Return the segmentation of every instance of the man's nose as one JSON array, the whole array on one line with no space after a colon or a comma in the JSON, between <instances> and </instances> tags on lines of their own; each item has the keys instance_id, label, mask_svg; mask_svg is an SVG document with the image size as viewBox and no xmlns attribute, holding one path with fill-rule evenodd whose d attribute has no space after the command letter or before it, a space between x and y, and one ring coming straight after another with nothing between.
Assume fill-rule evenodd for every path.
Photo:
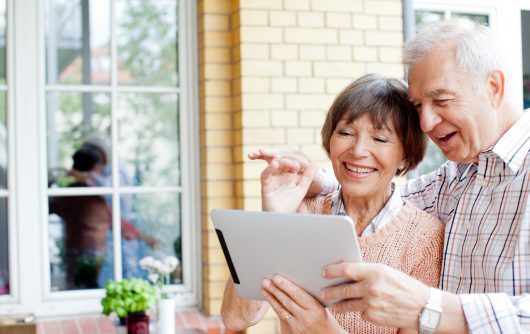
<instances>
[{"instance_id":1,"label":"man's nose","mask_svg":"<svg viewBox=\"0 0 530 334\"><path fill-rule=\"evenodd\" d=\"M432 131L442 120L438 113L429 106L422 105L420 113L420 125L422 130L427 133L428 132Z\"/></svg>"}]
</instances>

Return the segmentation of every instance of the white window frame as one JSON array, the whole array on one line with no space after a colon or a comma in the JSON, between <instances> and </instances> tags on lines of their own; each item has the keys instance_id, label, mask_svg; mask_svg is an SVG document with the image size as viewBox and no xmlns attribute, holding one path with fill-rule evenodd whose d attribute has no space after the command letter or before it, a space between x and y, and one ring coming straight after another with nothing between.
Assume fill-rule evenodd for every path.
<instances>
[{"instance_id":1,"label":"white window frame","mask_svg":"<svg viewBox=\"0 0 530 334\"><path fill-rule=\"evenodd\" d=\"M9 197L8 205L9 223L10 295L0 296L0 314L33 313L38 316L57 316L101 312L100 300L104 290L89 290L50 292L48 245L48 198L46 148L45 29L43 1L35 0L8 0L7 13L7 58L8 162L8 191L0 193ZM198 120L197 63L197 17L196 0L179 0L179 88L172 92L178 92L181 157L181 218L184 284L175 286L174 291L178 293L177 306L197 306L201 299L200 220ZM108 188L113 197L113 209L119 212L118 189ZM118 215L114 215L113 228L118 232L120 227ZM120 248L119 233L115 233L115 250ZM113 130L113 143L117 143L117 133ZM116 125L116 112L112 121L114 130ZM115 270L118 278L122 273ZM116 256L115 263L121 262ZM112 53L117 47L112 45Z\"/></svg>"}]
</instances>

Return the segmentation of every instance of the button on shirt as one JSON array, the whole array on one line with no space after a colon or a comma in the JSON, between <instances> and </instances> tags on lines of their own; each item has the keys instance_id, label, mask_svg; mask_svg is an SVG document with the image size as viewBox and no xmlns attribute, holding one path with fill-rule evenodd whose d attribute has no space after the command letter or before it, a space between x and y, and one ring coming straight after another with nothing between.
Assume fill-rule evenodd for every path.
<instances>
[{"instance_id":1,"label":"button on shirt","mask_svg":"<svg viewBox=\"0 0 530 334\"><path fill-rule=\"evenodd\" d=\"M445 239L440 288L459 294L470 332L478 333L518 333L530 331L530 144L530 112L525 112L521 118L510 128L490 150L481 153L477 164L446 163L435 172L410 181L401 190L402 196L418 207L440 218L445 224Z\"/></svg>"}]
</instances>

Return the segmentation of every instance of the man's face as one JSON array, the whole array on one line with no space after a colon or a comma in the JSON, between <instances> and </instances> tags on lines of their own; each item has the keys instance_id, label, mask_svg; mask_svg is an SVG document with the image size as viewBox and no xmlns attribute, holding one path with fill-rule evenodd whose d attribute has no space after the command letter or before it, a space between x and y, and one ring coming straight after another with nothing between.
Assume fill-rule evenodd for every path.
<instances>
[{"instance_id":1,"label":"man's face","mask_svg":"<svg viewBox=\"0 0 530 334\"><path fill-rule=\"evenodd\" d=\"M421 128L440 148L449 160L466 163L477 162L479 153L489 148L495 141L497 137L497 123L496 114L491 102L487 84L481 85L479 89L474 88L472 78L458 69L456 64L454 47L442 46L429 55L422 61L409 69L409 97L419 113Z\"/></svg>"}]
</instances>

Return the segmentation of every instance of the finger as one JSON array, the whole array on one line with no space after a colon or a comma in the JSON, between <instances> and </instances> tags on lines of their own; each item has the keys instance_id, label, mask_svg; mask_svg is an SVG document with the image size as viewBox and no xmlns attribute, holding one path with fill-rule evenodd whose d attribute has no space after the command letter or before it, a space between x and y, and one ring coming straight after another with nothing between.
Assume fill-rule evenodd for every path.
<instances>
[{"instance_id":1,"label":"finger","mask_svg":"<svg viewBox=\"0 0 530 334\"><path fill-rule=\"evenodd\" d=\"M364 300L360 298L355 298L353 299L348 299L337 303L332 306L331 309L332 310L337 313L357 312L364 312L366 309L366 304Z\"/></svg>"},{"instance_id":2,"label":"finger","mask_svg":"<svg viewBox=\"0 0 530 334\"><path fill-rule=\"evenodd\" d=\"M322 299L331 301L336 300L342 300L363 298L365 295L365 290L363 282L356 282L354 283L347 283L341 284L331 287L326 288L322 290L321 297Z\"/></svg>"},{"instance_id":3,"label":"finger","mask_svg":"<svg viewBox=\"0 0 530 334\"><path fill-rule=\"evenodd\" d=\"M303 309L307 309L317 306L321 307L320 303L312 296L298 286L287 279L278 275L273 278L273 282L275 286L282 291L297 305Z\"/></svg>"},{"instance_id":4,"label":"finger","mask_svg":"<svg viewBox=\"0 0 530 334\"><path fill-rule=\"evenodd\" d=\"M352 262L340 262L342 263L330 264L324 267L322 273L322 277L327 279L344 278L349 279L353 281L359 281L363 280L371 274L372 274L375 269L372 264L359 262L358 263Z\"/></svg>"},{"instance_id":5,"label":"finger","mask_svg":"<svg viewBox=\"0 0 530 334\"><path fill-rule=\"evenodd\" d=\"M294 315L299 315L303 310L301 306L296 303L288 294L279 287L273 281L266 279L263 283L262 287L268 292L273 295L278 302L290 313Z\"/></svg>"},{"instance_id":6,"label":"finger","mask_svg":"<svg viewBox=\"0 0 530 334\"><path fill-rule=\"evenodd\" d=\"M280 318L285 319L289 319L292 315L292 314L276 297L276 296L267 290L272 284L270 280L267 279L263 281L262 286L261 292L275 312Z\"/></svg>"},{"instance_id":7,"label":"finger","mask_svg":"<svg viewBox=\"0 0 530 334\"><path fill-rule=\"evenodd\" d=\"M297 159L294 159L290 157L285 157L281 156L283 157L276 158L272 161L277 162L277 170L280 172L289 172L296 173L303 172L304 168Z\"/></svg>"},{"instance_id":8,"label":"finger","mask_svg":"<svg viewBox=\"0 0 530 334\"><path fill-rule=\"evenodd\" d=\"M310 167L305 170L304 171L300 179L299 184L300 187L307 190L313 181L319 170L318 166L315 165L311 165Z\"/></svg>"}]
</instances>

